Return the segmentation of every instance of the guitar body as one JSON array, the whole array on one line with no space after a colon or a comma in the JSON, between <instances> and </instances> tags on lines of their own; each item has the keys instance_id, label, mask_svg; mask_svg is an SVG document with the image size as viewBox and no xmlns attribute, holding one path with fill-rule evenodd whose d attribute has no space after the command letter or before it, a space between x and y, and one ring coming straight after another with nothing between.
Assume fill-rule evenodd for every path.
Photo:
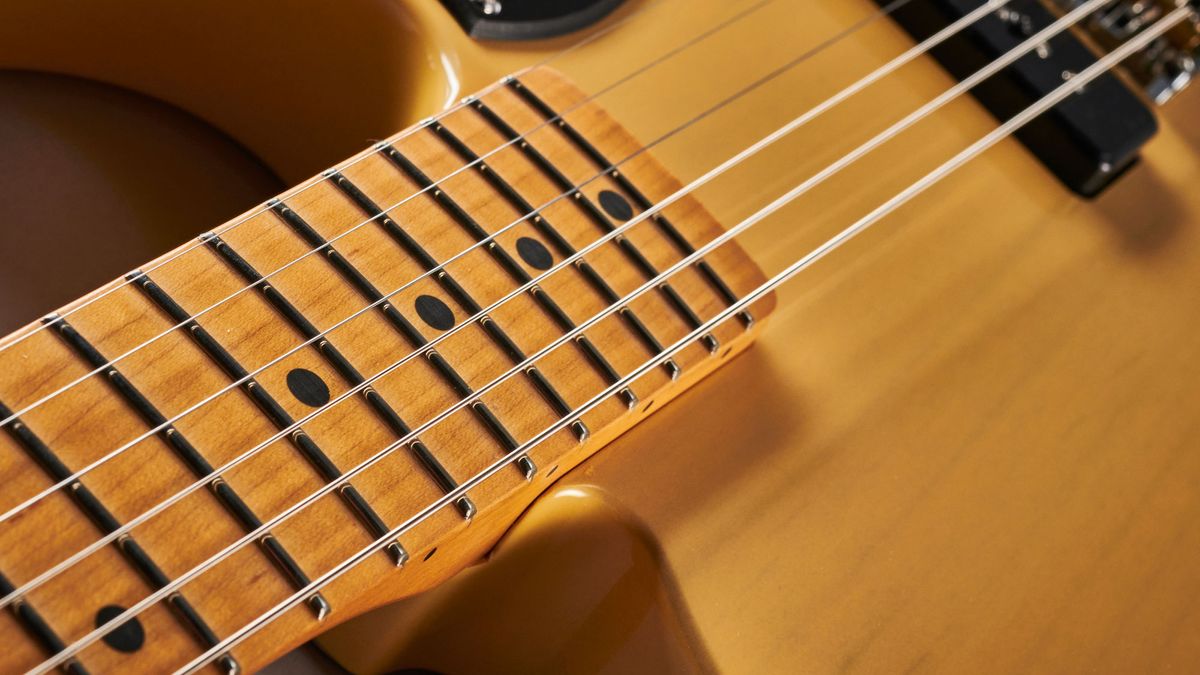
<instances>
[{"instance_id":1,"label":"guitar body","mask_svg":"<svg viewBox=\"0 0 1200 675\"><path fill-rule=\"evenodd\" d=\"M1137 165L1095 200L1082 200L1061 186L1017 141L1006 140L781 289L773 315L751 348L560 479L538 498L483 561L429 592L371 611L326 633L318 642L340 665L360 673L422 667L442 672L1075 672L1185 671L1200 663L1200 347L1200 88L1195 86L1161 109L1160 130ZM65 225L120 242L110 264L46 263L27 291L48 293L37 306L59 305L220 220L491 83L572 44L580 35L529 43L476 43L432 0L278 3L157 3L129 0L116 9L36 2L8 3L0 12L0 67L74 76L133 92L71 99L109 111L90 129L46 123L52 134L13 163L45 161L54 138L107 139L113 149L148 97L182 110L158 143L129 143L131 159L72 178L72 189L141 205ZM629 20L550 65L591 93L718 23L741 18L681 59L646 74L642 88L615 89L598 101L644 144L737 87L876 12L871 2L682 3L630 2L592 30ZM989 130L996 122L972 100L961 100L738 239L769 276ZM696 196L727 227L953 83L933 60L919 59ZM703 122L703 136L664 142L651 152L685 182L880 65L913 43L896 25L879 19L801 64L745 104ZM180 214L178 199L139 202L138 165L209 176L207 204L222 213ZM45 84L45 100L73 96L62 82ZM50 250L66 229L27 244ZM10 309L6 328L36 318ZM293 653L287 667L322 668ZM755 57L731 51L752 39Z\"/></svg>"}]
</instances>

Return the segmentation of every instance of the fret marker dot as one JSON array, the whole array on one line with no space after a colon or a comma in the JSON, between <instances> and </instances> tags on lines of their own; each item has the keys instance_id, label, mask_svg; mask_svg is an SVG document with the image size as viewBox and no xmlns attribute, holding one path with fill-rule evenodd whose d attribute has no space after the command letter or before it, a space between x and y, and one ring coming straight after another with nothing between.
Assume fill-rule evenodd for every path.
<instances>
[{"instance_id":1,"label":"fret marker dot","mask_svg":"<svg viewBox=\"0 0 1200 675\"><path fill-rule=\"evenodd\" d=\"M613 218L620 221L627 221L633 217L633 209L626 199L621 195L613 191L608 190L604 190L599 193L599 202L604 211Z\"/></svg>"},{"instance_id":2,"label":"fret marker dot","mask_svg":"<svg viewBox=\"0 0 1200 675\"><path fill-rule=\"evenodd\" d=\"M128 620L120 626L104 635L102 639L108 646L120 652L131 653L136 651L142 647L145 641L144 629L136 617ZM95 620L95 627L99 628L113 620L124 612L126 608L116 605L108 605L103 607L97 612Z\"/></svg>"},{"instance_id":3,"label":"fret marker dot","mask_svg":"<svg viewBox=\"0 0 1200 675\"><path fill-rule=\"evenodd\" d=\"M516 248L519 255L529 266L539 270L549 270L553 264L553 259L551 255L544 245L536 239L529 237L520 237L516 243Z\"/></svg>"},{"instance_id":4,"label":"fret marker dot","mask_svg":"<svg viewBox=\"0 0 1200 675\"><path fill-rule=\"evenodd\" d=\"M429 325L437 330L444 331L453 327L455 323L454 315L448 306L438 298L428 295L421 295L415 299L415 308L419 316Z\"/></svg>"},{"instance_id":5,"label":"fret marker dot","mask_svg":"<svg viewBox=\"0 0 1200 675\"><path fill-rule=\"evenodd\" d=\"M292 394L301 402L312 407L320 407L330 402L330 392L328 387L320 377L311 371L301 368L297 368L290 371L286 376L287 385Z\"/></svg>"}]
</instances>

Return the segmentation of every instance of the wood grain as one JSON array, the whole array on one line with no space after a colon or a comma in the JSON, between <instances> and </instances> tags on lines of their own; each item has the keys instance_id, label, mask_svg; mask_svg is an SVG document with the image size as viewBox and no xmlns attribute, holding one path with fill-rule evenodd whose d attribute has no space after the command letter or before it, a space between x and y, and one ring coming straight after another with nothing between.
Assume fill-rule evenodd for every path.
<instances>
[{"instance_id":1,"label":"wood grain","mask_svg":"<svg viewBox=\"0 0 1200 675\"><path fill-rule=\"evenodd\" d=\"M323 591L335 609L323 624L301 605L233 651L244 668L252 670L316 633L371 607L436 584L484 554L537 494L564 472L747 345L753 334L734 322L715 331L724 347L713 355L696 343L677 354L685 375L674 383L659 369L633 383L642 403L633 413L613 399L583 416L593 435L581 445L565 430L530 453L542 471L528 484L515 469L503 472L470 493L482 511L469 525L447 508L402 537L413 562L396 570L380 552ZM63 387L67 390L21 413L20 419L72 468L83 466L144 434L148 427L101 377L84 377L90 370L53 331L30 326L6 340L0 377L0 400L18 412ZM186 246L146 266L151 277L249 370L288 354L254 377L296 419L313 411L288 393L287 373L300 367L319 375L335 398L352 387L311 345L286 354L304 340L256 291L239 292L245 283L207 246ZM71 325L109 359L167 417L177 416L227 386L231 379L134 286L115 282L64 310ZM215 231L322 331L345 321L326 336L363 374L374 374L413 350L374 309L349 318L368 304L319 254L301 258L310 248L271 212L236 220ZM92 630L100 606L128 607L150 593L150 587L111 545L99 550L25 596L68 643ZM365 216L326 182L285 196L285 202L324 236L380 289L393 290L422 272L374 223L354 230ZM180 590L218 636L228 635L291 593L288 583L259 548L248 545ZM98 538L99 532L61 491L0 525L0 567L18 586ZM207 490L197 491L133 530L133 536L170 578L178 577L245 533ZM88 474L83 481L124 523L195 480L161 437L150 436ZM333 492L271 530L310 577L317 577L373 540ZM272 436L275 429L242 390L232 389L175 423L175 429L217 467ZM263 521L321 487L323 480L283 438L224 476ZM202 647L164 606L156 605L140 617L148 644L130 655L96 642L78 658L92 672L171 669L200 654ZM337 465L347 470L396 440L360 397L351 397L302 426ZM397 524L441 495L437 486L407 452L396 452L351 481L388 524ZM372 385L414 427L458 400L425 359L415 359ZM467 409L420 436L455 476L462 480L493 462L502 451ZM472 243L429 196L417 196L388 212L437 258L446 259ZM516 377L482 397L520 442L541 431L557 418L525 378ZM513 365L477 326L442 341L437 349L474 387L483 385ZM572 407L582 403L607 385L570 342L538 363ZM448 177L442 187L491 233L519 218L474 171ZM416 193L417 187L379 154L342 166L343 173L380 204L392 205ZM9 509L52 483L7 434L0 437L0 474L6 485L0 508ZM492 316L530 354L562 334L530 299L500 307ZM478 302L486 306L517 286L481 251L447 267ZM611 316L586 332L622 374L651 356L626 325ZM637 143L593 104L585 104L568 117L593 143L617 158L635 153ZM535 205L556 197L556 191L516 148L504 148L489 163ZM578 323L606 306L572 267L541 284ZM395 145L436 180L461 166L428 130L400 137ZM576 183L596 173L554 126L531 132L528 140ZM649 293L628 304L664 345L677 341L691 329L661 296ZM574 200L561 200L542 214L578 248L600 234ZM646 281L612 244L586 257L620 295ZM738 248L726 245L708 259L739 294L759 284L762 276ZM665 213L697 245L721 231L696 201L684 198ZM672 193L679 185L646 154L622 169L653 201ZM470 108L446 116L444 123L481 154L503 142ZM701 317L712 317L725 306L714 290L691 268L671 282ZM526 84L559 110L582 101L581 93L550 70L525 73ZM537 114L506 89L494 90L483 99L511 125L524 132L542 123ZM440 333L419 321L411 309L418 294L439 297L461 321L464 309L429 279L390 299L431 339ZM649 222L627 235L661 269L681 256ZM31 668L42 656L19 630L9 630L5 639L20 646L0 655L0 671ZM516 238L541 236L527 223L497 238L510 251ZM619 187L606 177L582 189L590 197ZM768 299L753 309L760 319L772 309Z\"/></svg>"},{"instance_id":2,"label":"wood grain","mask_svg":"<svg viewBox=\"0 0 1200 675\"><path fill-rule=\"evenodd\" d=\"M780 308L754 349L585 463L536 503L489 561L437 589L339 628L320 644L356 673L417 664L449 673L487 668L509 672L653 672L664 663L684 672L939 673L1190 672L1200 660L1200 532L1196 448L1200 443L1195 289L1200 287L1199 90L1194 87L1160 110L1163 127L1136 167L1096 201L1081 201L1067 191L1016 141L1002 142L868 234L783 287ZM769 271L790 261L997 125L981 107L964 100L871 156L862 166L747 234L744 246ZM676 72L649 74L609 108L646 139L667 112L637 98L649 90L689 111L870 16L874 3L852 1L799 12L796 4L770 6L681 62ZM938 64L922 59L785 142L786 149L710 191L704 202L728 224L744 200L758 204L805 178L953 84ZM913 45L896 25L880 20L816 57L741 110L711 119L704 140L655 149L679 173L723 159ZM595 573L614 542L649 550L644 567L612 565L620 574ZM556 546L587 539L597 518L620 532L571 557ZM655 23L625 32L608 55L655 39ZM513 617L522 617L520 637L544 649L513 650ZM470 601L494 597L499 615L477 616ZM687 68L703 72L717 94L679 76ZM649 578L664 593L621 593ZM470 654L454 646L464 633L476 637ZM679 639L663 614L690 628Z\"/></svg>"}]
</instances>

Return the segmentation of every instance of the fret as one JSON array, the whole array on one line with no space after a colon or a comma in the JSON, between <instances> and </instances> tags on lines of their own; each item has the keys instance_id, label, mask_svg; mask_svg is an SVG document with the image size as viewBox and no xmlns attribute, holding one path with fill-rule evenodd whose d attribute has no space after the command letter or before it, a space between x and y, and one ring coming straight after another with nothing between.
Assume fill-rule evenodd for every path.
<instances>
[{"instance_id":1,"label":"fret","mask_svg":"<svg viewBox=\"0 0 1200 675\"><path fill-rule=\"evenodd\" d=\"M603 154L599 149L553 108L517 77L507 79L506 85L547 121L551 121L600 170L606 173L622 191L631 197L639 209L644 212L652 208L653 204L640 189ZM694 253L697 249L690 242L675 226L661 210L649 217L684 258ZM724 280L706 260L700 258L694 266L728 306L738 302L738 297ZM753 325L754 319L748 310L736 314L747 330ZM699 324L699 320L684 302L681 306L690 314L688 320L694 330ZM716 350L715 339L709 334L705 338L713 338L709 349Z\"/></svg>"},{"instance_id":2,"label":"fret","mask_svg":"<svg viewBox=\"0 0 1200 675\"><path fill-rule=\"evenodd\" d=\"M22 626L42 647L50 655L57 654L67 647L64 642L30 603L23 598L19 598L9 606L11 613L15 616ZM72 658L66 661L61 667L63 671L75 675L88 675L88 670L81 665L77 659ZM0 573L0 594L7 596L17 589L6 576Z\"/></svg>"},{"instance_id":3,"label":"fret","mask_svg":"<svg viewBox=\"0 0 1200 675\"><path fill-rule=\"evenodd\" d=\"M433 134L453 150L464 161L472 165L503 198L526 218L566 256L573 255L574 249L541 214L534 214L534 209L507 180L494 170L449 129L435 120L428 127ZM580 334L572 340L610 385L620 380L620 376L608 360L586 335ZM539 285L530 287L529 293L543 309L548 312L564 333L574 330L578 325ZM512 276L524 284L532 280L528 273L506 254L499 245L493 242L486 248ZM573 265L594 287L597 282L602 286L608 286L585 260L579 258ZM636 407L639 399L630 387L624 387L616 393L630 409ZM667 368L672 375L680 371Z\"/></svg>"},{"instance_id":4,"label":"fret","mask_svg":"<svg viewBox=\"0 0 1200 675\"><path fill-rule=\"evenodd\" d=\"M271 305L298 331L307 339L319 338L320 333L312 323L273 286L266 282L261 274L217 235L209 233L200 237L250 284L254 284ZM347 483L336 489L337 493L376 539L386 536L390 529L382 519L351 484ZM342 471L307 434L298 429L289 436L327 483L342 477ZM355 385L363 383L362 376L327 338L320 338L311 345L341 376ZM384 550L397 567L403 566L409 558L407 551L397 540L387 545ZM282 428L293 426L295 420L277 403L271 407L277 417L274 422ZM256 387L264 399L268 397L264 389ZM370 402L372 398L364 393L364 397Z\"/></svg>"},{"instance_id":5,"label":"fret","mask_svg":"<svg viewBox=\"0 0 1200 675\"><path fill-rule=\"evenodd\" d=\"M326 258L361 295L378 309L387 321L417 349L423 348L428 342L392 303L384 302L385 298L355 267L293 210L278 201L272 207L273 211L299 234L309 245L326 251ZM476 401L469 406L477 418L502 447L505 454L516 449L520 445L483 401ZM425 357L461 399L475 392L449 363L436 350L427 350ZM536 475L536 467L528 456L522 456L515 463L528 481ZM374 400L387 409L392 419L399 420L399 416L384 401L376 391ZM347 377L355 386L366 381L355 369Z\"/></svg>"},{"instance_id":6,"label":"fret","mask_svg":"<svg viewBox=\"0 0 1200 675\"><path fill-rule=\"evenodd\" d=\"M34 461L39 464L50 478L57 482L68 480L74 474L42 440L20 419L14 417L13 421L6 427L10 434ZM121 527L120 523L111 512L80 480L76 480L67 485L66 493L103 534L109 534ZM146 558L141 548L131 537L127 536L113 544L125 554L132 550L139 559ZM147 577L160 578L164 576L161 571L151 563L152 569L148 567L140 571ZM7 417L13 416L12 410L0 401L0 416Z\"/></svg>"},{"instance_id":7,"label":"fret","mask_svg":"<svg viewBox=\"0 0 1200 675\"><path fill-rule=\"evenodd\" d=\"M73 473L42 440L38 435L18 418L14 418L7 426L10 434L55 482L69 479ZM119 536L112 545L138 573L157 591L170 583L170 579L129 533ZM122 525L94 494L78 479L68 485L66 493L105 536L119 529ZM178 620L197 637L205 648L216 645L220 640L190 603L178 592L170 595L170 603ZM62 318L51 316L46 321L58 320L55 328L68 344L97 369L110 365L106 359ZM118 389L124 398L126 391L141 395L116 369L109 366L105 373L111 383L123 379L126 389ZM221 668L230 675L240 672L240 666L230 654L224 654L219 661ZM38 630L43 639L59 640L44 622ZM0 417L13 417L13 411L0 401ZM16 589L4 579L2 593L7 596ZM55 654L62 649L62 644L58 641L58 646L52 650ZM148 401L141 401L153 411Z\"/></svg>"},{"instance_id":8,"label":"fret","mask_svg":"<svg viewBox=\"0 0 1200 675\"><path fill-rule=\"evenodd\" d=\"M551 162L527 140L522 139L509 124L482 101L476 101L472 104L488 122L509 140L518 140L518 148L565 193L569 193L591 221L607 233L613 232L616 228L604 213L568 178ZM632 242L620 234L612 240L648 281L658 277L659 271ZM657 284L657 289L684 319L692 330L702 326L702 321L668 281ZM711 333L706 333L699 338L712 353L719 349L719 343ZM662 348L658 346L657 351L661 352Z\"/></svg>"},{"instance_id":9,"label":"fret","mask_svg":"<svg viewBox=\"0 0 1200 675\"><path fill-rule=\"evenodd\" d=\"M508 141L515 141L518 149L523 154L565 194L569 193L591 220L607 232L615 229L600 210L551 162L530 143L522 138L508 123L481 100L476 99L471 102L471 108L477 111L483 119ZM617 311L634 330L652 355L661 354L664 349L661 343L627 305ZM614 240L618 247L649 280L657 276L653 266L626 238L619 237ZM597 275L595 285L610 305L621 301L621 296ZM673 299L678 300L686 309L686 305L666 280L657 284L657 289L674 305ZM675 359L668 359L662 364L674 380L682 372ZM556 243L563 255L573 255L575 251L561 236Z\"/></svg>"},{"instance_id":10,"label":"fret","mask_svg":"<svg viewBox=\"0 0 1200 675\"><path fill-rule=\"evenodd\" d=\"M232 355L164 290L147 275L135 270L127 276L144 295L173 321L180 325L204 353L234 381L244 380L239 386L260 408L272 411L265 414L275 420L283 410ZM272 533L266 532L255 540L294 588L298 590L308 585L312 580L295 559ZM223 478L217 477L208 486L248 533L262 527L262 521ZM308 605L320 621L331 611L331 605L322 594L318 593L309 598Z\"/></svg>"},{"instance_id":11,"label":"fret","mask_svg":"<svg viewBox=\"0 0 1200 675\"><path fill-rule=\"evenodd\" d=\"M159 428L156 434L166 442L189 468L196 478L206 478L214 473L213 467L177 427L169 423L165 416L118 370L109 364L108 360L64 319L58 319L56 330L72 348L95 368L103 369L108 382L126 400L151 428ZM263 523L238 494L223 480L218 477L209 482L209 488L220 503L249 533ZM293 558L274 537L259 537L259 544L293 586L298 589L307 585L310 580ZM310 597L306 603L320 620L330 612L330 603L319 593ZM123 551L132 546L135 556L139 548L127 534L118 539ZM118 528L119 524L109 515L106 522L97 523L106 534ZM144 290L155 300L146 285L154 286L147 276L134 285ZM167 583L165 575L152 570L149 574L158 583L161 576L161 586ZM72 492L86 500L88 493L80 491L81 483L75 483ZM187 332L194 336L202 329L193 320ZM155 285L161 297L166 295ZM69 473L55 480L63 480ZM97 500L95 506L101 508Z\"/></svg>"},{"instance_id":12,"label":"fret","mask_svg":"<svg viewBox=\"0 0 1200 675\"><path fill-rule=\"evenodd\" d=\"M482 314L482 307L454 278L444 267L358 187L343 174L335 171L328 174L333 183L370 218L376 219L387 233L428 271L438 270L434 279L471 315ZM528 365L522 369L529 380L560 418L570 413L571 408L536 365ZM484 316L479 319L479 325L507 356L514 365L522 364L527 358L525 354L492 317ZM430 190L436 202L478 240L487 239L487 233L441 189ZM417 167L393 146L386 144L380 147L380 152L414 180L422 191L432 186L432 181ZM583 420L575 420L570 426L578 441L582 442L587 439L589 432ZM520 268L498 247L488 247L507 259L508 266Z\"/></svg>"},{"instance_id":13,"label":"fret","mask_svg":"<svg viewBox=\"0 0 1200 675\"><path fill-rule=\"evenodd\" d=\"M212 468L191 443L172 425L167 425L167 420L139 390L63 317L51 314L42 320L48 325L52 325L53 329L74 352L94 368L101 370L106 381L151 428L160 427L157 433L196 475L205 476L212 472Z\"/></svg>"},{"instance_id":14,"label":"fret","mask_svg":"<svg viewBox=\"0 0 1200 675\"><path fill-rule=\"evenodd\" d=\"M0 670L20 671L52 657L73 672L171 671L291 596L298 605L315 597L305 584L330 572L374 539L393 548L345 570L320 593L341 620L439 583L487 553L541 490L750 344L770 307L769 297L753 307L759 326L747 331L735 320L713 327L722 358L712 358L698 338L671 356L678 369L651 368L629 386L620 380L653 352L635 322L663 344L678 341L687 319L657 290L627 304L611 299L642 283L646 266L607 243L558 275L554 266L605 231L574 197L534 210L558 197L560 184L515 146L464 172L462 167L504 141L503 134L474 107L449 113L396 141L377 145L303 189L156 261L153 273L116 282L65 310L68 335L41 329L10 342L0 366L0 398L22 416L0 434L0 509L12 512L0 531L0 592L18 589L0 625L8 644ZM225 668L260 669L289 647L328 628L308 605L284 613L235 650ZM399 536L379 538L491 465L498 453L577 416L585 423L551 435L527 452L540 470L532 482L507 467L470 490L469 499L435 511ZM573 145L558 128L532 135L538 151L584 191L615 226L626 219L588 182L596 158ZM610 157L636 155L637 141L592 105L570 121ZM735 242L704 257L739 294L762 283L762 276ZM722 230L698 201L684 195L668 213L680 232L698 245ZM669 280L699 317L726 307L695 266ZM538 110L501 84L484 99L511 127L524 130L544 121ZM69 655L54 646L79 640L152 593L163 596L114 635ZM645 259L661 270L677 259L677 246L652 224L628 234ZM621 169L651 199L672 191L673 179L646 154ZM584 94L532 72L521 77L554 110L569 109ZM627 315L607 318L528 368L523 362L604 308ZM572 408L615 381L624 389L580 416ZM605 172L597 180L637 210L638 198ZM482 405L441 415L493 379ZM272 525L211 563L204 562L265 523ZM514 297L480 313L518 286L527 286ZM59 479L87 466L80 480ZM403 575L392 572L411 553Z\"/></svg>"},{"instance_id":15,"label":"fret","mask_svg":"<svg viewBox=\"0 0 1200 675\"><path fill-rule=\"evenodd\" d=\"M144 275L136 282L146 295L176 322L182 324L200 347L232 380L242 382L239 386L259 407L279 430L293 426L294 420L245 368L158 285ZM445 493L452 490L459 485L422 441L414 440L407 447ZM398 436L408 435L410 429L396 412L385 402L377 391L367 387L363 395ZM456 501L456 505L463 517L470 520L477 509L468 497ZM335 470L327 459L322 459L311 447L309 438L306 434L303 441L307 453L325 466L323 474Z\"/></svg>"}]
</instances>

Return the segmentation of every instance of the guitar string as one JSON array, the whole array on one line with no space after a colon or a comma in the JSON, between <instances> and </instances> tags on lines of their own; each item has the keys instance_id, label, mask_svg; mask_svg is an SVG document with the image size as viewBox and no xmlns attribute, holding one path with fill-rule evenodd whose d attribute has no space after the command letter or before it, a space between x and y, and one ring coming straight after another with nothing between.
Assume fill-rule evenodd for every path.
<instances>
[{"instance_id":1,"label":"guitar string","mask_svg":"<svg viewBox=\"0 0 1200 675\"><path fill-rule=\"evenodd\" d=\"M966 90L994 72L1040 44L1042 34L1030 38L1028 45L1017 47L1005 57L992 64L990 70L982 71L928 103L870 141L807 180L803 185L806 191L901 132L912 124L953 99L956 94ZM678 199L786 135L821 112L822 106L817 106L791 121L670 196L640 215L638 220L625 223L620 229L609 234L563 261L556 268L561 269L580 257ZM8 597L15 597L35 588L97 549L205 485L210 478L206 478L181 491L126 524L121 528L96 541L15 590ZM345 392L321 409L317 410L214 471L214 475L219 475L244 461L296 428L385 375L422 352L424 347L385 369L357 387ZM465 320L463 324L471 322L523 292L547 275L557 271L552 269L495 302L492 306ZM493 381L492 386L519 370L515 368ZM428 348L434 347L439 340L451 337L448 332L430 344ZM480 396L490 389L490 385L479 392ZM857 84L842 91L853 91ZM1 608L8 598L0 599ZM1063 20L1068 21L1076 17L1067 16ZM1086 6L1079 12L1087 12ZM547 347L552 350L557 344ZM460 324L454 331L462 329Z\"/></svg>"},{"instance_id":2,"label":"guitar string","mask_svg":"<svg viewBox=\"0 0 1200 675\"><path fill-rule=\"evenodd\" d=\"M791 121L669 196L613 232L583 248L555 267L545 272L460 324L426 346L430 349L468 325L589 252L725 172L862 89L879 77L898 68L930 47L939 37L940 33L909 50L870 75L860 80ZM205 477L144 512L116 530L95 541L27 582L0 600L0 606L34 589L84 558L193 492L206 486L211 477ZM309 421L420 354L419 350L373 376L368 381L342 394L321 408L307 415L214 471L212 475L220 475L252 457L263 449ZM954 25L946 27L945 32L955 29ZM973 15L967 15L964 20L971 20ZM354 314L343 321L350 321ZM1030 41L1030 50L1035 43Z\"/></svg>"},{"instance_id":3,"label":"guitar string","mask_svg":"<svg viewBox=\"0 0 1200 675\"><path fill-rule=\"evenodd\" d=\"M762 0L755 5L646 65L641 67L614 83L595 93L574 105L568 107L554 116L538 124L528 131L483 154L475 160L459 168L422 189L384 208L383 214L368 218L331 238L322 246L312 249L264 275L262 279L241 287L229 295L190 315L186 321L170 326L161 332L108 361L106 365L91 370L51 392L13 412L6 418L0 420L0 427L27 414L32 410L42 405L92 377L98 375L109 366L114 365L169 334L181 328L189 321L193 321L242 294L248 292L310 256L318 254L342 238L375 221L387 213L403 205L430 190L436 189L440 184L463 172L513 144L521 142L525 137L551 124L577 109L595 100L606 93L630 81L637 76L658 65L665 60L710 36L775 0ZM855 32L870 23L882 17L913 0L894 0L889 5L861 20L847 29L809 50L792 62L769 74L745 90L740 91L716 104L699 115L684 122L651 143L618 162L618 166L642 154L658 143L663 142L696 123L710 114L737 99L748 91L772 79L788 69ZM493 234L411 281L409 285L435 274L439 270L470 252L484 245L493 238L510 228L519 225L519 220L506 228ZM341 171L374 152L374 148L386 144L398 142L409 134L421 129L431 121L440 119L435 116L400 134L367 150L361 155L332 169ZM10 518L30 503L65 485L67 481L63 480L60 485L43 491L38 497L27 500L18 507L12 508L0 516L0 523ZM504 83L503 78L500 82L487 88L479 94L468 97L463 100L462 105L466 105L493 91ZM559 200L570 195L569 190L537 208L533 213L539 213ZM169 261L147 268L127 282L136 281ZM296 346L292 351L296 351L327 334L332 328ZM580 185L586 185L603 177L604 172L599 172ZM160 430L161 426L137 438L138 442ZM229 385L225 390L232 389L246 380L242 379ZM987 0L993 3L1005 4L1011 0ZM224 390L200 403L205 403L225 391ZM57 322L52 320L47 322L43 327L52 325ZM225 235L232 227L217 233ZM390 296L403 290L403 288L388 294ZM55 318L60 319L65 318L66 313ZM192 412L196 406L181 414ZM291 198L296 194L288 194L285 198ZM0 345L0 353L7 347ZM120 286L109 290L122 287L126 282L122 282ZM88 303L100 298L89 299ZM441 114L449 114L452 110ZM19 339L7 346L20 341Z\"/></svg>"},{"instance_id":4,"label":"guitar string","mask_svg":"<svg viewBox=\"0 0 1200 675\"><path fill-rule=\"evenodd\" d=\"M119 448L95 460L75 473L0 514L0 523L5 522L44 498L163 429L167 426L236 387L267 368L320 339L335 329L415 284L436 274L450 264L495 240L497 236L520 225L527 218L570 196L575 190L568 190L558 195L530 213L491 234L411 280L402 286L311 338L300 343L253 372L191 406L163 424L148 430ZM693 124L743 96L753 89L766 83L883 15L875 13L805 52L801 55L712 106L695 117L686 121L620 161L615 166L620 166L646 152L651 148L688 129ZM188 320L194 320L233 297L250 289L310 255L319 253L356 229L375 221L377 216L365 220L328 240L325 245L311 250L265 276L263 280L241 288L229 296L190 316ZM20 417L32 409L61 394L71 387L102 371L97 368L10 415L0 425ZM184 322L169 328L152 339L109 361L108 365L114 364L152 342L183 326ZM598 172L582 183L581 188L605 176L607 169ZM401 205L421 193L419 192L383 209L385 213ZM1007 4L1010 0L988 0L987 6ZM888 7L898 7L912 0L897 0Z\"/></svg>"},{"instance_id":5,"label":"guitar string","mask_svg":"<svg viewBox=\"0 0 1200 675\"><path fill-rule=\"evenodd\" d=\"M589 44L634 19L664 4L669 4L671 0L652 0L649 4L574 43L534 64L531 68L548 65ZM67 310L62 310L56 320L40 324L0 345L0 353L92 304L135 281L135 279L122 279L116 286L102 291ZM324 175L313 176L275 197L279 199L294 198L310 188L329 180ZM239 215L229 223L228 231L268 210L268 204L264 202L252 208L248 213ZM198 242L190 242L186 249L178 251L153 266L140 271L144 275L203 245ZM464 99L437 113L430 119L439 119L463 108L467 104ZM350 167L370 154L369 149L345 161L335 168L342 169ZM386 140L390 142L398 142L420 128L416 127L402 131ZM491 93L499 84L491 84L478 94ZM9 421L2 420L0 426ZM771 3L775 0L764 0Z\"/></svg>"},{"instance_id":6,"label":"guitar string","mask_svg":"<svg viewBox=\"0 0 1200 675\"><path fill-rule=\"evenodd\" d=\"M838 247L843 243L943 177L1035 116L1082 86L1099 74L1107 71L1109 64L1114 63L1188 16L1192 15L1191 9L1183 8L1159 22L1172 25L1157 25L1137 40L1131 41L1070 81L1012 120L912 186L865 218L816 249L779 275L706 324L710 328L793 276L801 270ZM492 466L497 469L504 466L576 418L592 406L608 397L602 393L586 405L576 409L570 416L571 420L557 422L537 437L511 453ZM802 183L738 225L738 232L752 226L805 192L809 186ZM704 251L698 251L627 297L626 301L652 289L655 284L704 255ZM422 519L453 499L449 495L396 529L405 532ZM660 356L647 362L636 372L622 379L628 383L649 369L669 356ZM356 564L358 556L348 560L316 583L327 583L337 576L337 570ZM693 333L683 338L668 350L672 354L690 342L692 336L703 334L704 330L697 328ZM472 487L489 476L495 471L486 470L471 480ZM465 484L454 491L460 497L469 488ZM210 653L222 651L231 644L227 640L224 646L218 645ZM125 614L114 619L118 625L128 619ZM244 631L227 639L237 640L246 636ZM724 241L714 241L705 248L709 250ZM397 447L406 441L402 439L390 447ZM126 614L134 615L136 608L131 608ZM540 357L541 353L528 359L533 361ZM610 389L614 392L619 386L613 385ZM373 550L373 545L363 551ZM307 588L299 596L307 594Z\"/></svg>"},{"instance_id":7,"label":"guitar string","mask_svg":"<svg viewBox=\"0 0 1200 675\"><path fill-rule=\"evenodd\" d=\"M1077 91L1162 34L1186 20L1196 20L1197 12L1186 6L1182 6L1153 23L1140 34L1076 75L1066 80L1054 90L976 142L768 280L733 305L668 347L663 354L650 359L633 372L578 408L570 417L574 419L601 403L618 390L649 371L714 327L775 289L878 222L1041 114ZM435 503L309 584L176 671L181 674L195 672L252 635L291 608L298 605L308 593L320 590L392 540L399 536L520 457L524 452L566 427L572 420L559 420L529 442L515 449L461 486Z\"/></svg>"},{"instance_id":8,"label":"guitar string","mask_svg":"<svg viewBox=\"0 0 1200 675\"><path fill-rule=\"evenodd\" d=\"M630 72L582 100L516 137L505 142L414 193L389 206L385 211L397 208L444 183L541 129L550 125L576 109L603 96L676 55L777 0L759 0L756 3ZM476 99L494 92L505 82L501 79L478 93L464 98L453 106L371 147L300 185L273 198L283 201L294 198L310 188L325 182L330 171L344 171L373 154L379 145L396 143L421 130L430 122L439 120L461 109ZM152 272L202 246L202 242L190 242L164 260L140 270L130 278L122 279L114 287L104 290L75 307L60 312L50 320L35 327L0 346L0 353L117 290L148 276ZM263 279L241 287L229 295L190 316L192 321L241 294L249 291L307 257L321 251L323 247L318 247L263 275ZM88 372L0 420L0 427L102 371L103 367ZM110 360L109 364L115 364L184 325L184 322L172 326ZM268 210L268 202L237 218L218 234L226 234L245 222ZM530 67L535 68L545 65L585 43L580 43ZM330 240L328 244L377 219L369 218ZM913 0L894 0L893 5L904 5ZM612 30L617 26L608 26L604 32Z\"/></svg>"}]
</instances>

